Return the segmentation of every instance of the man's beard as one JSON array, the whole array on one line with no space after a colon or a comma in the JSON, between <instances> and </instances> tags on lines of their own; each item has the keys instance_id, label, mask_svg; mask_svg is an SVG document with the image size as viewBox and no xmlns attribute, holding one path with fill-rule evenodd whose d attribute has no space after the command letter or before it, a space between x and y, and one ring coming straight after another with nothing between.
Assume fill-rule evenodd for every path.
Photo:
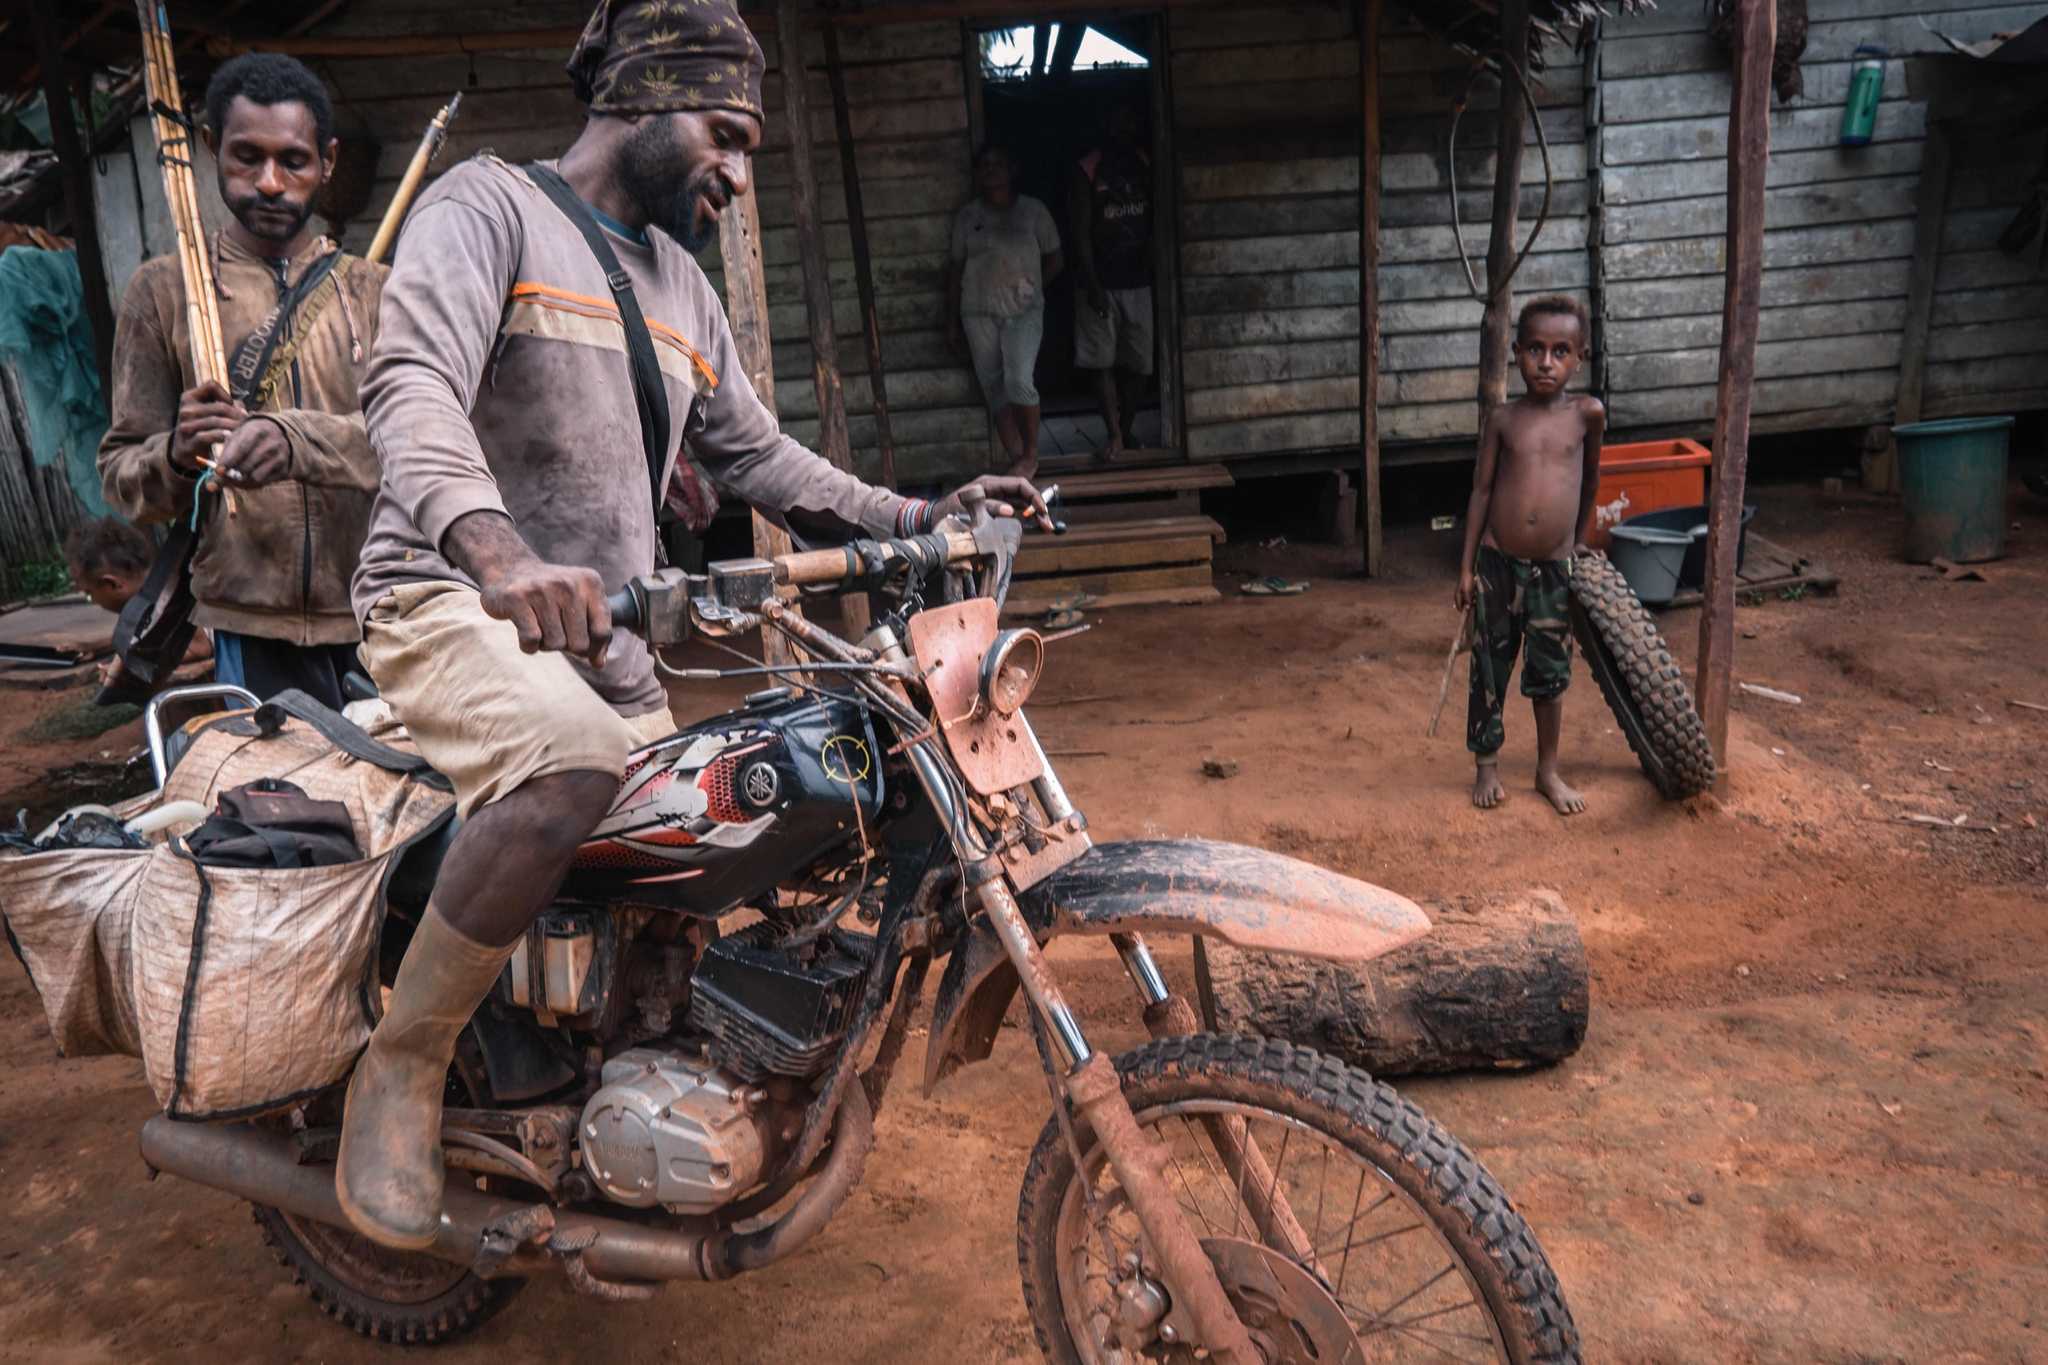
<instances>
[{"instance_id":1,"label":"man's beard","mask_svg":"<svg viewBox=\"0 0 2048 1365\"><path fill-rule=\"evenodd\" d=\"M265 241L286 242L297 236L314 213L312 201L301 203L282 196L273 198L254 193L238 197L230 197L224 178L221 185L222 198L236 219L252 236ZM288 228L256 217L254 211L258 208L277 211L290 215Z\"/></svg>"},{"instance_id":2,"label":"man's beard","mask_svg":"<svg viewBox=\"0 0 2048 1365\"><path fill-rule=\"evenodd\" d=\"M683 160L676 133L664 122L649 122L636 129L624 144L619 164L621 187L644 214L649 224L662 230L693 255L708 245L717 231L715 218L699 223L699 206L713 203L715 172L701 170L679 180L670 168Z\"/></svg>"}]
</instances>

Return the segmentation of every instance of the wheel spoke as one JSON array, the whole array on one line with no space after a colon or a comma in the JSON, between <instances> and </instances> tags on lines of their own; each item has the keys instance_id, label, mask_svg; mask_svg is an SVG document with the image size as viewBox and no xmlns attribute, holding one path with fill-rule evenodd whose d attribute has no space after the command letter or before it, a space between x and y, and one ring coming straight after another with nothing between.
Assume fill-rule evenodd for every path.
<instances>
[{"instance_id":1,"label":"wheel spoke","mask_svg":"<svg viewBox=\"0 0 2048 1365\"><path fill-rule=\"evenodd\" d=\"M1487 1306L1453 1226L1439 1226L1432 1191L1412 1195L1399 1181L1401 1153L1382 1158L1336 1129L1246 1100L1198 1093L1147 1105L1132 1097L1138 1123L1164 1146L1177 1214L1205 1238L1228 1239L1233 1249L1215 1251L1231 1294L1262 1287L1283 1295L1312 1291L1276 1259L1269 1262L1280 1278L1268 1287L1257 1257L1285 1257L1335 1298L1350 1334L1333 1313L1322 1326L1304 1326L1318 1336L1366 1342L1370 1358L1504 1361L1512 1338ZM1085 1358L1091 1358L1092 1323L1116 1314L1121 1267L1147 1246L1143 1228L1099 1148L1083 1160L1093 1175L1087 1190L1072 1189L1061 1224L1080 1234L1060 1256L1066 1321ZM1349 1264L1355 1253L1366 1265L1357 1299L1347 1299ZM1341 1172L1348 1163L1355 1171L1351 1210L1342 1209ZM1296 1134L1321 1150L1294 1160ZM1219 1198L1232 1203L1228 1227L1214 1203ZM1306 1179L1318 1186L1310 1214Z\"/></svg>"},{"instance_id":2,"label":"wheel spoke","mask_svg":"<svg viewBox=\"0 0 2048 1365\"><path fill-rule=\"evenodd\" d=\"M1357 1212L1357 1201L1354 1202L1354 1215L1339 1235L1348 1234L1364 1220L1396 1197L1394 1193L1388 1192L1377 1199L1373 1205L1366 1208L1361 1212ZM1350 1249L1354 1246L1365 1244L1365 1240L1352 1240L1343 1247L1327 1253L1318 1251L1318 1259L1343 1254L1347 1256ZM1359 1190L1361 1197L1365 1176L1361 1172ZM1343 1278L1340 1272L1340 1287Z\"/></svg>"}]
</instances>

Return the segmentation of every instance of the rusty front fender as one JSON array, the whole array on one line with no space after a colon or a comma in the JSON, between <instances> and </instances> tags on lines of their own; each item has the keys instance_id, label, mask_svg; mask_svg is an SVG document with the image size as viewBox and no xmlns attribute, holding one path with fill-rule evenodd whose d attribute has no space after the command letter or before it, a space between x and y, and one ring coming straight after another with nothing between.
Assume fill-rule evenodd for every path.
<instances>
[{"instance_id":1,"label":"rusty front fender","mask_svg":"<svg viewBox=\"0 0 2048 1365\"><path fill-rule=\"evenodd\" d=\"M1019 898L1041 940L1071 933L1191 933L1252 950L1350 962L1366 961L1399 948L1429 932L1429 922L1417 904L1395 893L1281 854L1211 840L1160 840L1100 844ZM958 1067L987 1057L1018 980L987 922L977 917L952 953L935 1001L925 1079L928 1090Z\"/></svg>"}]
</instances>

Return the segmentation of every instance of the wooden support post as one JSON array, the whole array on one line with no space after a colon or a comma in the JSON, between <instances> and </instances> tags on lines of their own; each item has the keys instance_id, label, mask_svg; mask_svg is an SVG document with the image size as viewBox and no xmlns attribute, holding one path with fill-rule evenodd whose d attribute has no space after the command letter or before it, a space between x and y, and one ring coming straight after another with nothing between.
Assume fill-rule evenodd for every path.
<instances>
[{"instance_id":1,"label":"wooden support post","mask_svg":"<svg viewBox=\"0 0 2048 1365\"><path fill-rule=\"evenodd\" d=\"M1358 495L1364 516L1364 566L1367 577L1378 577L1383 572L1383 530L1380 435L1377 407L1380 335L1380 213L1382 152L1379 37L1385 0L1359 0L1358 23L1361 63L1362 131L1360 187L1360 400L1362 465Z\"/></svg>"},{"instance_id":2,"label":"wooden support post","mask_svg":"<svg viewBox=\"0 0 2048 1365\"><path fill-rule=\"evenodd\" d=\"M1184 452L1185 428L1179 246L1180 206L1171 68L1171 37L1168 12L1162 10L1152 19L1150 60L1151 140L1153 171L1153 296L1162 447Z\"/></svg>"},{"instance_id":3,"label":"wooden support post","mask_svg":"<svg viewBox=\"0 0 2048 1365\"><path fill-rule=\"evenodd\" d=\"M1513 323L1512 295L1507 278L1515 260L1523 147L1526 128L1526 103L1514 87L1512 75L1504 74L1501 81L1496 162L1486 274L1487 299L1481 327L1478 396L1478 426L1482 435L1493 410L1505 402ZM1503 59L1525 70L1528 62L1529 0L1502 0L1500 13ZM1453 194L1457 191L1455 166L1450 168Z\"/></svg>"},{"instance_id":4,"label":"wooden support post","mask_svg":"<svg viewBox=\"0 0 2048 1365\"><path fill-rule=\"evenodd\" d=\"M1922 415L1927 346L1953 158L1953 136L1947 123L1931 116L1923 148L1917 195L1914 253L1909 275L1907 308L1902 338L1900 372L1894 407L1894 425L1916 422ZM1888 445L1869 482L1871 491L1894 492L1898 490L1896 451Z\"/></svg>"},{"instance_id":5,"label":"wooden support post","mask_svg":"<svg viewBox=\"0 0 2048 1365\"><path fill-rule=\"evenodd\" d=\"M828 22L822 30L840 157L876 429L881 483L892 490L898 485L886 387L886 379L866 220L849 103L836 28Z\"/></svg>"},{"instance_id":6,"label":"wooden support post","mask_svg":"<svg viewBox=\"0 0 2048 1365\"><path fill-rule=\"evenodd\" d=\"M852 462L841 374L838 363L829 274L819 223L818 191L799 0L778 0L776 34L791 161L791 196L798 243L820 424L819 453L840 469L851 471ZM865 596L850 596L841 600L846 633L857 639L865 634L869 618Z\"/></svg>"},{"instance_id":7,"label":"wooden support post","mask_svg":"<svg viewBox=\"0 0 2048 1365\"><path fill-rule=\"evenodd\" d=\"M719 218L720 250L725 279L727 312L736 350L751 386L772 414L775 410L773 359L762 256L758 203L751 179L743 195L735 197ZM755 511L751 514L754 550L762 559L788 553L793 549L789 535ZM796 661L788 639L775 631L763 630L763 662L774 666Z\"/></svg>"},{"instance_id":8,"label":"wooden support post","mask_svg":"<svg viewBox=\"0 0 2048 1365\"><path fill-rule=\"evenodd\" d=\"M1727 773L1727 719L1731 688L1737 557L1745 482L1759 322L1769 131L1770 72L1776 29L1775 0L1737 0L1733 61L1735 79L1730 111L1724 306L1714 440L1705 579L1699 638L1696 695L1721 778Z\"/></svg>"},{"instance_id":9,"label":"wooden support post","mask_svg":"<svg viewBox=\"0 0 2048 1365\"><path fill-rule=\"evenodd\" d=\"M30 15L55 152L59 160L66 206L76 247L87 313L91 324L103 395L111 392L114 315L97 228L91 160L76 123L63 52L64 47L54 0L34 0Z\"/></svg>"}]
</instances>

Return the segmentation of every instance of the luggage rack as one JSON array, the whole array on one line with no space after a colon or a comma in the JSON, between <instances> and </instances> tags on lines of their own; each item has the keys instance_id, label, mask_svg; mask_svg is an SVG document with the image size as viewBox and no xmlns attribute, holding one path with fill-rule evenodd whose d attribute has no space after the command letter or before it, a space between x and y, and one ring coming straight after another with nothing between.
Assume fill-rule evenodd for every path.
<instances>
[{"instance_id":1,"label":"luggage rack","mask_svg":"<svg viewBox=\"0 0 2048 1365\"><path fill-rule=\"evenodd\" d=\"M187 710L187 703L230 701L240 703L252 710L261 705L260 699L247 689L236 685L215 683L172 688L153 696L146 705L144 721L147 746L157 790L161 791L166 783L170 766L167 756L163 712L170 707L174 713ZM221 706L195 706L171 727L173 732L194 717L212 710L229 709Z\"/></svg>"}]
</instances>

